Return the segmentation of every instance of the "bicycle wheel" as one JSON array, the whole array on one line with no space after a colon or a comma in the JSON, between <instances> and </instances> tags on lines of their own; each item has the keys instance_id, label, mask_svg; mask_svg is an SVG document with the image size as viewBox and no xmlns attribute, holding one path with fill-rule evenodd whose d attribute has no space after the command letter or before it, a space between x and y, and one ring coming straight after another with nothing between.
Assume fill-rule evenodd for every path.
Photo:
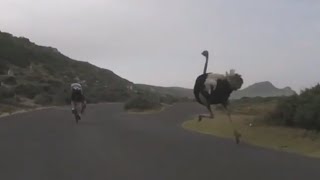
<instances>
[{"instance_id":1,"label":"bicycle wheel","mask_svg":"<svg viewBox=\"0 0 320 180\"><path fill-rule=\"evenodd\" d=\"M77 124L78 122L81 118L79 113L80 111L80 107L81 109L80 104L81 103L76 103L75 106L75 110L74 114L75 118Z\"/></svg>"}]
</instances>

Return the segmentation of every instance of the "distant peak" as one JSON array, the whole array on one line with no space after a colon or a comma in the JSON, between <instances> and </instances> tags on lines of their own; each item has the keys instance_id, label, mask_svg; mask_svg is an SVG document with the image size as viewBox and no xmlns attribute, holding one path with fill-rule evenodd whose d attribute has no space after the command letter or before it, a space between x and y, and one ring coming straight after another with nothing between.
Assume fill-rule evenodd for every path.
<instances>
[{"instance_id":1,"label":"distant peak","mask_svg":"<svg viewBox=\"0 0 320 180\"><path fill-rule=\"evenodd\" d=\"M269 81L265 81L261 82L255 83L251 86L261 86L274 87L275 89L275 86Z\"/></svg>"},{"instance_id":2,"label":"distant peak","mask_svg":"<svg viewBox=\"0 0 320 180\"><path fill-rule=\"evenodd\" d=\"M251 85L239 91L233 93L233 98L235 99L243 97L265 97L284 96L289 96L295 94L295 93L290 87L286 87L282 89L280 89L276 87L269 81L264 81L262 82L258 82Z\"/></svg>"}]
</instances>

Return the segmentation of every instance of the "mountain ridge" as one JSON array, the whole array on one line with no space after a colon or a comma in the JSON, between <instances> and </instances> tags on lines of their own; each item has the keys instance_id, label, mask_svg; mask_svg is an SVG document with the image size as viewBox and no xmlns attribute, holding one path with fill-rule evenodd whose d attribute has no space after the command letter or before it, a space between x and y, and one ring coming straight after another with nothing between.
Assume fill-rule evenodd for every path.
<instances>
[{"instance_id":1,"label":"mountain ridge","mask_svg":"<svg viewBox=\"0 0 320 180\"><path fill-rule=\"evenodd\" d=\"M296 94L296 92L291 88L288 86L287 86L284 88L278 88L275 86L269 81L261 81L263 82L258 82L248 86L247 87L237 91L235 91L232 93L230 98L233 99L239 99L243 97L269 97L286 96L290 96Z\"/></svg>"}]
</instances>

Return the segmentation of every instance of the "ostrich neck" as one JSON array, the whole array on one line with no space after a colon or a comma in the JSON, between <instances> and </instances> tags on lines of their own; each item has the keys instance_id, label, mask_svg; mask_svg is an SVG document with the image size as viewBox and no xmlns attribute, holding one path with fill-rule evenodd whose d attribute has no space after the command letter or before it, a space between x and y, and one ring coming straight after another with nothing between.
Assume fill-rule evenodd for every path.
<instances>
[{"instance_id":1,"label":"ostrich neck","mask_svg":"<svg viewBox=\"0 0 320 180\"><path fill-rule=\"evenodd\" d=\"M208 57L206 57L206 61L203 74L206 74L207 70L208 62Z\"/></svg>"}]
</instances>

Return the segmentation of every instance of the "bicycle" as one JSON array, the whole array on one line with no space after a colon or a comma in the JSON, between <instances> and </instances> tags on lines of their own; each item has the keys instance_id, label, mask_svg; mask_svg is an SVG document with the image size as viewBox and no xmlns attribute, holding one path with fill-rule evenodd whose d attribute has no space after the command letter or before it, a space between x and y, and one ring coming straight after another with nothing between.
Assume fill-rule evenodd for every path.
<instances>
[{"instance_id":1,"label":"bicycle","mask_svg":"<svg viewBox=\"0 0 320 180\"><path fill-rule=\"evenodd\" d=\"M77 124L78 124L78 121L81 120L81 115L83 114L86 107L85 103L81 102L73 102L74 106L74 110L73 108L72 113L73 113Z\"/></svg>"}]
</instances>

